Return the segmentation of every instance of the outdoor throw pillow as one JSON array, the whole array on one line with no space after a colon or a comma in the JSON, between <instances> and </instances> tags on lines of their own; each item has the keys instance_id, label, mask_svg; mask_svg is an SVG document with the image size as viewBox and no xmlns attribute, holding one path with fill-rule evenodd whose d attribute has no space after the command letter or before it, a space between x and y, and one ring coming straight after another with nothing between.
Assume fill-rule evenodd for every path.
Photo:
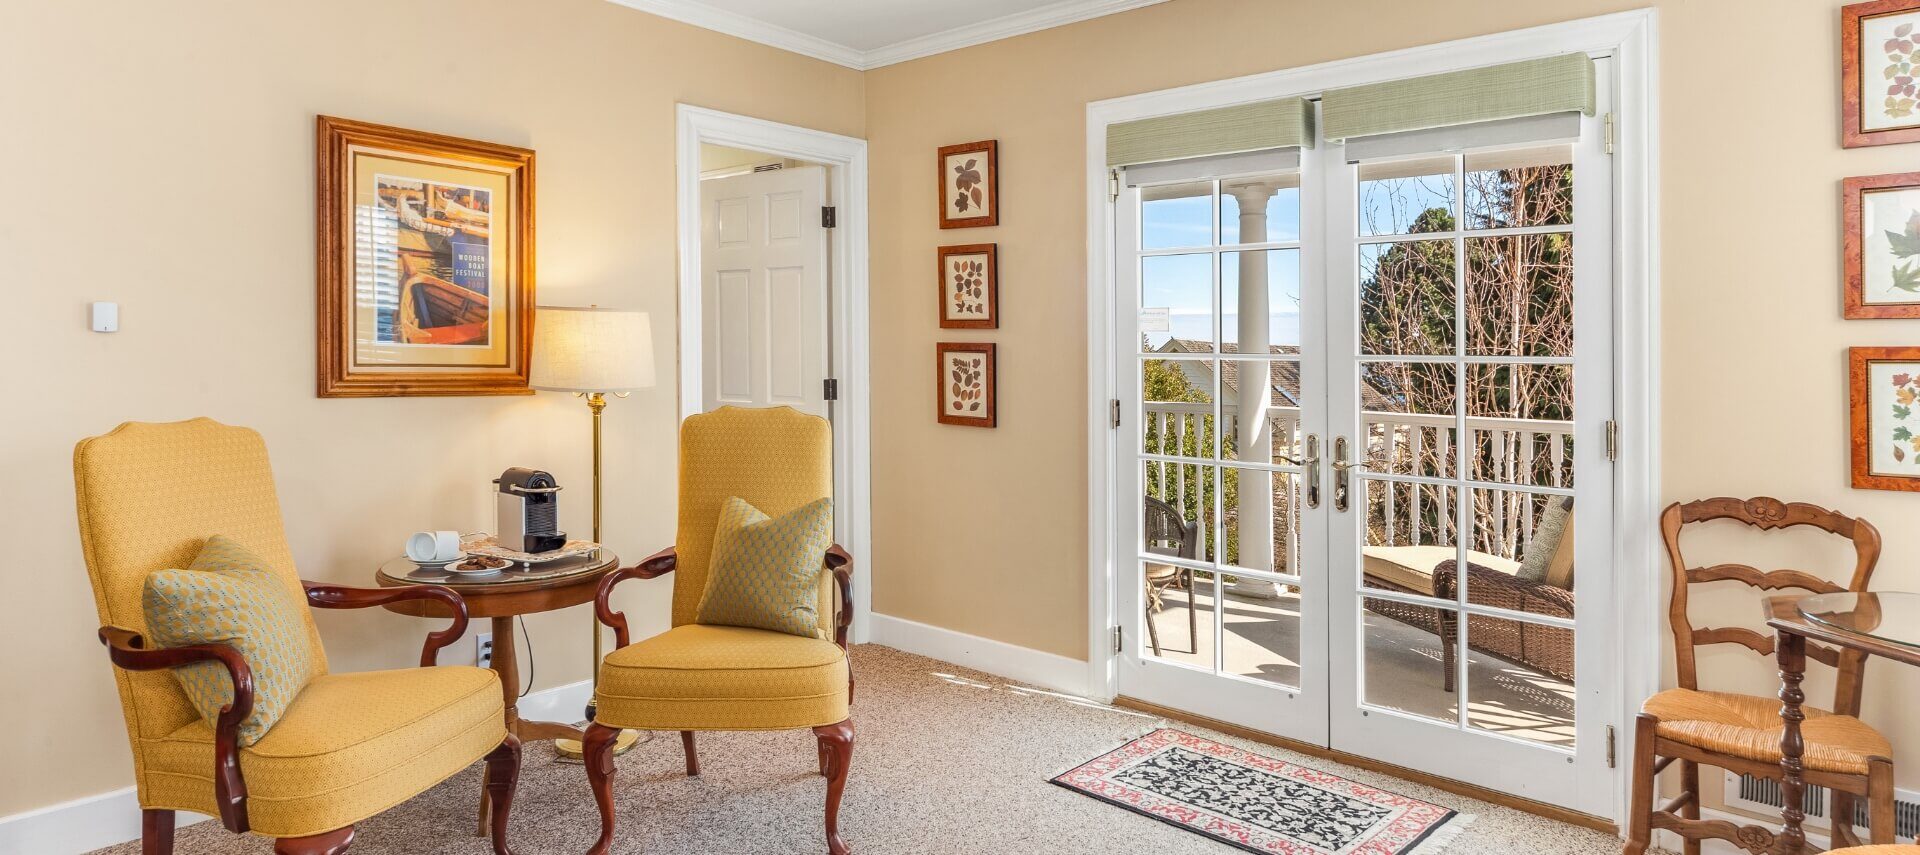
<instances>
[{"instance_id":1,"label":"outdoor throw pillow","mask_svg":"<svg viewBox=\"0 0 1920 855\"><path fill-rule=\"evenodd\" d=\"M1561 546L1570 517L1573 504L1572 496L1549 500L1516 575L1523 580L1533 582L1547 582L1552 563Z\"/></svg>"},{"instance_id":2,"label":"outdoor throw pillow","mask_svg":"<svg viewBox=\"0 0 1920 855\"><path fill-rule=\"evenodd\" d=\"M240 746L252 746L277 722L304 686L312 679L314 658L304 616L305 605L274 572L249 551L225 536L210 537L188 569L162 569L147 576L141 600L149 639L156 647L171 648L210 643L225 644L237 649L252 671L255 704L237 732ZM212 725L233 698L233 683L223 664L207 660L171 669L195 709Z\"/></svg>"},{"instance_id":3,"label":"outdoor throw pillow","mask_svg":"<svg viewBox=\"0 0 1920 855\"><path fill-rule=\"evenodd\" d=\"M707 583L696 613L696 623L759 628L808 637L819 637L818 595L825 554L832 542L832 499L822 498L777 518L771 518L744 500L732 496L723 504L716 531Z\"/></svg>"}]
</instances>

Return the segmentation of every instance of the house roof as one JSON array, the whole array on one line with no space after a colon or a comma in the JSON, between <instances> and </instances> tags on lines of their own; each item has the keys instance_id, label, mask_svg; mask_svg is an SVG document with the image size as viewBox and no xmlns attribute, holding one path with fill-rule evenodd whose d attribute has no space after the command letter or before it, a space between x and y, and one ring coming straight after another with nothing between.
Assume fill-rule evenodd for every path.
<instances>
[{"instance_id":1,"label":"house roof","mask_svg":"<svg viewBox=\"0 0 1920 855\"><path fill-rule=\"evenodd\" d=\"M1271 390L1289 405L1299 406L1301 393L1300 362L1296 359L1276 359L1268 361ZM1361 391L1363 411L1396 412L1404 408L1371 384L1362 381ZM1157 349L1163 353L1184 353L1212 355L1214 351L1211 343L1200 340L1173 338ZM1225 395L1237 394L1239 382L1240 360L1222 360L1220 372ZM1271 354L1297 357L1300 352L1298 345L1269 345ZM1237 343L1223 342L1220 348L1221 354L1238 354Z\"/></svg>"}]
</instances>

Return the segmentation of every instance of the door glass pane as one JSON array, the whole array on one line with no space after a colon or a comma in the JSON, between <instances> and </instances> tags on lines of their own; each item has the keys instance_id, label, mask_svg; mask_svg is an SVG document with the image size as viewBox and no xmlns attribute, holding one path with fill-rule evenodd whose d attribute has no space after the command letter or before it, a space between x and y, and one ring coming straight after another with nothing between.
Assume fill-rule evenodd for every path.
<instances>
[{"instance_id":1,"label":"door glass pane","mask_svg":"<svg viewBox=\"0 0 1920 855\"><path fill-rule=\"evenodd\" d=\"M1300 175L1294 174L1238 179L1228 179L1221 182L1220 205L1221 243L1228 244L1299 241ZM1250 212L1255 215L1243 220L1242 211Z\"/></svg>"},{"instance_id":2,"label":"door glass pane","mask_svg":"<svg viewBox=\"0 0 1920 855\"><path fill-rule=\"evenodd\" d=\"M1532 357L1570 357L1573 353L1573 245L1571 233L1555 233L1466 238L1466 337L1468 354Z\"/></svg>"},{"instance_id":3,"label":"door glass pane","mask_svg":"<svg viewBox=\"0 0 1920 855\"><path fill-rule=\"evenodd\" d=\"M1222 459L1285 464L1287 457L1294 457L1291 447L1297 440L1300 410L1296 403L1300 379L1298 358L1270 359L1222 359L1220 365L1223 388Z\"/></svg>"},{"instance_id":4,"label":"door glass pane","mask_svg":"<svg viewBox=\"0 0 1920 855\"><path fill-rule=\"evenodd\" d=\"M1143 316L1153 313L1166 315L1169 322L1165 330L1143 329L1141 343L1143 351L1160 352L1210 352L1214 350L1215 330L1215 313L1213 301L1213 255L1205 253L1151 256L1141 259L1141 307Z\"/></svg>"},{"instance_id":5,"label":"door glass pane","mask_svg":"<svg viewBox=\"0 0 1920 855\"><path fill-rule=\"evenodd\" d=\"M1237 569L1284 574L1299 574L1298 546L1303 496L1299 492L1298 477L1292 473L1225 466L1222 517L1226 541L1225 570L1230 573Z\"/></svg>"},{"instance_id":6,"label":"door glass pane","mask_svg":"<svg viewBox=\"0 0 1920 855\"><path fill-rule=\"evenodd\" d=\"M1221 257L1221 333L1224 352L1243 352L1258 355L1262 350L1255 342L1264 343L1271 352L1297 354L1301 340L1300 250L1264 250L1223 253ZM1242 280L1264 283L1264 287L1251 293L1241 293ZM1242 318L1255 320L1251 328L1243 326ZM1252 345L1243 351L1240 346L1243 342Z\"/></svg>"},{"instance_id":7,"label":"door glass pane","mask_svg":"<svg viewBox=\"0 0 1920 855\"><path fill-rule=\"evenodd\" d=\"M1167 359L1149 358L1142 361L1143 453L1194 458L1212 458L1215 453L1214 395L1217 387L1215 359Z\"/></svg>"},{"instance_id":8,"label":"door glass pane","mask_svg":"<svg viewBox=\"0 0 1920 855\"><path fill-rule=\"evenodd\" d=\"M1358 234L1363 236L1394 235L1452 231L1455 226L1455 157L1440 157L1362 164L1358 170Z\"/></svg>"},{"instance_id":9,"label":"door glass pane","mask_svg":"<svg viewBox=\"0 0 1920 855\"><path fill-rule=\"evenodd\" d=\"M1147 631L1142 652L1146 655L1211 671L1214 664L1213 632L1215 628L1216 574L1148 562L1142 562L1142 578L1146 591Z\"/></svg>"},{"instance_id":10,"label":"door glass pane","mask_svg":"<svg viewBox=\"0 0 1920 855\"><path fill-rule=\"evenodd\" d=\"M1362 661L1363 703L1428 718L1450 725L1457 723L1457 693L1446 676L1452 658L1444 653L1441 634L1452 635L1453 611L1368 597L1362 601Z\"/></svg>"},{"instance_id":11,"label":"door glass pane","mask_svg":"<svg viewBox=\"0 0 1920 855\"><path fill-rule=\"evenodd\" d=\"M1473 527L1467 556L1471 566L1467 574L1468 602L1480 605L1566 619L1574 618L1575 569L1574 564L1573 496L1516 491L1475 489L1469 513ZM1542 669L1571 674L1571 652L1563 658L1540 659ZM1440 580L1439 596L1452 599L1456 582L1450 567Z\"/></svg>"},{"instance_id":12,"label":"door glass pane","mask_svg":"<svg viewBox=\"0 0 1920 855\"><path fill-rule=\"evenodd\" d=\"M1438 355L1455 353L1455 248L1452 240L1426 240L1384 244L1365 244L1359 248L1361 352L1365 354L1404 355Z\"/></svg>"},{"instance_id":13,"label":"door glass pane","mask_svg":"<svg viewBox=\"0 0 1920 855\"><path fill-rule=\"evenodd\" d=\"M1372 479L1363 480L1366 503L1366 539L1362 557L1363 585L1425 596L1436 596L1432 572L1441 562L1455 558L1457 525L1455 506L1456 487Z\"/></svg>"},{"instance_id":14,"label":"door glass pane","mask_svg":"<svg viewBox=\"0 0 1920 855\"><path fill-rule=\"evenodd\" d=\"M1478 364L1467 366L1467 392L1472 470L1475 480L1525 485L1573 487L1573 367L1568 365Z\"/></svg>"},{"instance_id":15,"label":"door glass pane","mask_svg":"<svg viewBox=\"0 0 1920 855\"><path fill-rule=\"evenodd\" d=\"M1225 673L1292 687L1300 686L1300 590L1296 585L1246 576L1228 576L1224 591L1224 634L1223 667Z\"/></svg>"},{"instance_id":16,"label":"door glass pane","mask_svg":"<svg viewBox=\"0 0 1920 855\"><path fill-rule=\"evenodd\" d=\"M1140 221L1141 225L1140 248L1146 250L1186 247L1204 247L1213 243L1212 197L1212 181L1201 181L1181 184L1146 187L1141 189Z\"/></svg>"},{"instance_id":17,"label":"door glass pane","mask_svg":"<svg viewBox=\"0 0 1920 855\"><path fill-rule=\"evenodd\" d=\"M1527 650L1536 660L1551 650L1565 650L1570 664L1574 633L1568 629L1478 615L1470 617L1468 688L1468 725L1472 728L1571 749L1575 743L1575 687L1570 674L1556 674L1523 657L1512 655L1511 650ZM1497 648L1501 653L1485 652Z\"/></svg>"},{"instance_id":18,"label":"door glass pane","mask_svg":"<svg viewBox=\"0 0 1920 855\"><path fill-rule=\"evenodd\" d=\"M1464 161L1465 181L1466 226L1470 229L1486 229L1571 224L1573 214L1573 174L1571 144L1523 149L1467 154Z\"/></svg>"},{"instance_id":19,"label":"door glass pane","mask_svg":"<svg viewBox=\"0 0 1920 855\"><path fill-rule=\"evenodd\" d=\"M1455 380L1459 370L1452 364L1373 361L1360 363L1359 389L1365 464L1370 471L1449 477L1455 472Z\"/></svg>"}]
</instances>

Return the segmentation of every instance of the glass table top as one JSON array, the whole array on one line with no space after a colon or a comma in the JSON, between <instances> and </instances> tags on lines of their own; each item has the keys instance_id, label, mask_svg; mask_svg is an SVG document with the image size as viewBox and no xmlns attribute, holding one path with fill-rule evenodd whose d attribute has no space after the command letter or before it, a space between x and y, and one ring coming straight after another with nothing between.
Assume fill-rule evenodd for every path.
<instances>
[{"instance_id":1,"label":"glass table top","mask_svg":"<svg viewBox=\"0 0 1920 855\"><path fill-rule=\"evenodd\" d=\"M1801 615L1813 622L1836 630L1863 635L1894 644L1920 649L1920 593L1883 592L1879 593L1841 593L1810 596L1797 602L1796 606Z\"/></svg>"},{"instance_id":2,"label":"glass table top","mask_svg":"<svg viewBox=\"0 0 1920 855\"><path fill-rule=\"evenodd\" d=\"M444 566L422 566L404 557L393 558L381 565L377 573L385 581L402 584L426 583L447 585L459 589L463 587L547 580L595 572L618 563L618 558L610 549L600 548L588 554L562 558L534 564L512 563L500 570L489 573L467 573L453 572Z\"/></svg>"}]
</instances>

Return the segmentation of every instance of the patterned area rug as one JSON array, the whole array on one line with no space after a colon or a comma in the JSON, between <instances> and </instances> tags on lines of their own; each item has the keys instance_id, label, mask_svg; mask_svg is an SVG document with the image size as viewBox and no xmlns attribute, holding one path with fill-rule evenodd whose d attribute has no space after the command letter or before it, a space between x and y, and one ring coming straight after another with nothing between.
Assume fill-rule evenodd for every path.
<instances>
[{"instance_id":1,"label":"patterned area rug","mask_svg":"<svg viewBox=\"0 0 1920 855\"><path fill-rule=\"evenodd\" d=\"M1052 783L1250 852L1292 855L1433 855L1442 851L1473 819L1447 808L1379 789L1304 766L1262 756L1173 729L1159 729L1052 779Z\"/></svg>"}]
</instances>

